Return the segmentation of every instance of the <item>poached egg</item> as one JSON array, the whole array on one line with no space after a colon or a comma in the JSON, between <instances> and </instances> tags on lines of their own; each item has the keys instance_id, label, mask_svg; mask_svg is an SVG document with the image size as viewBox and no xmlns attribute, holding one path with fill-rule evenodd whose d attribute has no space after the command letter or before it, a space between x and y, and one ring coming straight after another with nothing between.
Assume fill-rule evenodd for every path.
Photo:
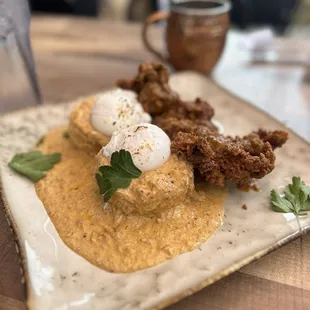
<instances>
[{"instance_id":1,"label":"poached egg","mask_svg":"<svg viewBox=\"0 0 310 310\"><path fill-rule=\"evenodd\" d=\"M104 156L110 159L113 153L122 149L126 150L130 152L135 166L142 171L147 171L152 170L164 164L170 157L171 153L170 146L171 142L170 139L164 131L155 125L147 123L140 123L121 130L113 134L109 143L101 149Z\"/></svg>"},{"instance_id":2,"label":"poached egg","mask_svg":"<svg viewBox=\"0 0 310 310\"><path fill-rule=\"evenodd\" d=\"M91 114L91 121L94 128L100 132L107 136L111 136L114 132L138 123L147 123L151 122L151 116L145 112L142 106L138 101L134 92L118 88L114 90L105 93L98 97L93 107Z\"/></svg>"}]
</instances>

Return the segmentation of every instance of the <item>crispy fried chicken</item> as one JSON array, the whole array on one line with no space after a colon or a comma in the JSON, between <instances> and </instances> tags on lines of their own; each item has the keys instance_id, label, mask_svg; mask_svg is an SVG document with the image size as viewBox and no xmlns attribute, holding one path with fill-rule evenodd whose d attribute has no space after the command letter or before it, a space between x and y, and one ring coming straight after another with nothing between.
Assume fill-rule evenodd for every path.
<instances>
[{"instance_id":1,"label":"crispy fried chicken","mask_svg":"<svg viewBox=\"0 0 310 310\"><path fill-rule=\"evenodd\" d=\"M179 132L185 132L200 135L206 134L207 135L213 133L211 132L217 133L217 128L212 122L208 121L205 123L201 122L200 124L193 121L195 120L188 119L184 119L173 116L163 115L164 116L159 116L154 119L153 123L165 131L169 137L173 140Z\"/></svg>"},{"instance_id":2,"label":"crispy fried chicken","mask_svg":"<svg viewBox=\"0 0 310 310\"><path fill-rule=\"evenodd\" d=\"M274 169L275 161L274 149L283 145L288 140L288 134L283 131L266 131L261 129L243 137L224 136L218 133L217 129L211 120L214 114L213 108L205 101L198 98L194 101L182 101L176 93L172 91L168 84L169 76L168 70L162 64L141 64L137 76L132 80L126 80L118 81L118 86L135 91L145 110L154 117L154 123L164 130L170 136L172 143L171 147L172 152L192 163L196 171L210 183L215 185L224 186L226 180L232 181L241 187L250 184L253 178L260 179L269 173Z\"/></svg>"},{"instance_id":3,"label":"crispy fried chicken","mask_svg":"<svg viewBox=\"0 0 310 310\"><path fill-rule=\"evenodd\" d=\"M124 79L117 81L117 85L122 88L132 90L137 93L139 102L141 102L143 106L145 111L149 113L153 116L155 115L159 115L169 110L170 110L171 106L177 105L176 104L180 97L174 92L172 90L168 84L169 76L169 70L161 64L151 63L152 64L144 63L139 66L138 73L134 79L130 80L124 80Z\"/></svg>"},{"instance_id":4,"label":"crispy fried chicken","mask_svg":"<svg viewBox=\"0 0 310 310\"><path fill-rule=\"evenodd\" d=\"M237 137L224 136L214 132L203 130L195 134L187 132L179 132L173 137L171 146L172 152L192 163L194 167L209 183L221 186L224 186L226 180L232 181L241 187L248 185L252 178L259 179L263 177L274 169L275 159L274 149L281 146L287 138L287 134L283 132L280 139L276 137L278 133L270 132L264 132L270 137L270 141L263 141L259 133L264 131L253 132L243 138Z\"/></svg>"},{"instance_id":5,"label":"crispy fried chicken","mask_svg":"<svg viewBox=\"0 0 310 310\"><path fill-rule=\"evenodd\" d=\"M198 98L194 101L182 101L178 95L174 92L172 90L168 84L169 78L169 70L161 64L146 64L140 64L137 76L131 80L121 80L117 81L117 85L122 88L132 90L136 92L138 96L138 100L142 103L144 110L154 116L160 115L177 117L179 119L189 119L193 120L197 123L207 124L207 126L214 127L210 122L211 119L214 115L214 109L205 101Z\"/></svg>"}]
</instances>

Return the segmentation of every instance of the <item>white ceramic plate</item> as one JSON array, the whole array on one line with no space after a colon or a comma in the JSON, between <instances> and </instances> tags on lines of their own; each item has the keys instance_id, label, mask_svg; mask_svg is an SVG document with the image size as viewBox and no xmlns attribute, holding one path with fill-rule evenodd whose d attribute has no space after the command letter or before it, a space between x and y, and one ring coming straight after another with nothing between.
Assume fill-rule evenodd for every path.
<instances>
[{"instance_id":1,"label":"white ceramic plate","mask_svg":"<svg viewBox=\"0 0 310 310\"><path fill-rule=\"evenodd\" d=\"M29 150L43 134L52 128L67 125L72 104L65 105L46 105L9 114L0 119L0 144L1 178L6 211L14 229L24 261L25 276L28 289L28 303L29 309L150 309L162 308L208 285L299 236L305 230L309 228L310 220L308 216L300 218L300 227L294 215L271 212L269 204L269 193L272 188L282 189L290 180L293 175L301 176L305 182L310 183L309 165L310 159L310 146L291 131L289 142L281 149L277 151L277 163L274 172L259 182L262 191L247 193L231 188L225 207L225 224L199 249L181 255L160 265L144 270L127 274L112 274L99 269L72 251L61 241L42 204L37 197L32 183L12 172L7 166L8 161L15 153ZM245 134L252 130L261 127L273 129L285 129L282 125L267 115L237 98L227 93L200 75L192 73L183 73L172 76L171 85L185 100L199 96L209 100L216 110L216 119L224 125L225 132L231 134ZM242 204L247 204L248 210L241 209Z\"/></svg>"}]
</instances>

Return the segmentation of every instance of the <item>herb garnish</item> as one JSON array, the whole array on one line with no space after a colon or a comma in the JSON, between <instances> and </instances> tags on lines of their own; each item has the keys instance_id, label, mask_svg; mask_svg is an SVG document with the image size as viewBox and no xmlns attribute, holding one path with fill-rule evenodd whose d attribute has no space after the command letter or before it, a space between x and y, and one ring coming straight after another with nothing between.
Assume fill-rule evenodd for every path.
<instances>
[{"instance_id":1,"label":"herb garnish","mask_svg":"<svg viewBox=\"0 0 310 310\"><path fill-rule=\"evenodd\" d=\"M61 153L55 153L47 155L43 155L41 151L31 151L31 152L16 154L8 164L12 169L21 174L27 177L33 181L36 182L45 176L45 171L50 170L56 163L60 161L61 157Z\"/></svg>"},{"instance_id":2,"label":"herb garnish","mask_svg":"<svg viewBox=\"0 0 310 310\"><path fill-rule=\"evenodd\" d=\"M111 160L111 166L101 166L96 174L96 178L98 186L99 186L100 194L104 196L104 201L107 202L114 194L119 188L126 188L130 186L132 179L138 178L142 173L134 164L130 152L123 150L112 153Z\"/></svg>"},{"instance_id":3,"label":"herb garnish","mask_svg":"<svg viewBox=\"0 0 310 310\"><path fill-rule=\"evenodd\" d=\"M282 196L274 190L272 190L270 195L271 197L271 207L273 211L287 213L293 213L296 215L306 215L305 211L310 211L310 186L306 186L304 182L302 181L300 177L292 177L292 184L287 185L284 190L284 195Z\"/></svg>"}]
</instances>

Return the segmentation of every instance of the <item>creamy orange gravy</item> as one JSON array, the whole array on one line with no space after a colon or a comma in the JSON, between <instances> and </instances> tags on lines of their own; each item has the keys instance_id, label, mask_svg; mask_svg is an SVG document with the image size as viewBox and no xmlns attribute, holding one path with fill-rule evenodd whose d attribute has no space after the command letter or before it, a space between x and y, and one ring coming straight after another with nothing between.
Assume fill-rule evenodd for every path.
<instances>
[{"instance_id":1,"label":"creamy orange gravy","mask_svg":"<svg viewBox=\"0 0 310 310\"><path fill-rule=\"evenodd\" d=\"M130 272L150 267L159 264L180 254L195 249L209 238L222 223L223 213L223 205L226 194L224 189L205 187L200 190L191 192L186 200L176 206L153 215L127 215L111 208L103 208L103 199L99 194L94 174L98 166L94 157L76 148L68 139L63 137L64 129L57 129L47 134L40 148L44 153L62 152L62 160L52 170L48 171L47 176L36 184L36 191L64 243L74 251L95 265L108 271L120 273Z\"/></svg>"}]
</instances>

